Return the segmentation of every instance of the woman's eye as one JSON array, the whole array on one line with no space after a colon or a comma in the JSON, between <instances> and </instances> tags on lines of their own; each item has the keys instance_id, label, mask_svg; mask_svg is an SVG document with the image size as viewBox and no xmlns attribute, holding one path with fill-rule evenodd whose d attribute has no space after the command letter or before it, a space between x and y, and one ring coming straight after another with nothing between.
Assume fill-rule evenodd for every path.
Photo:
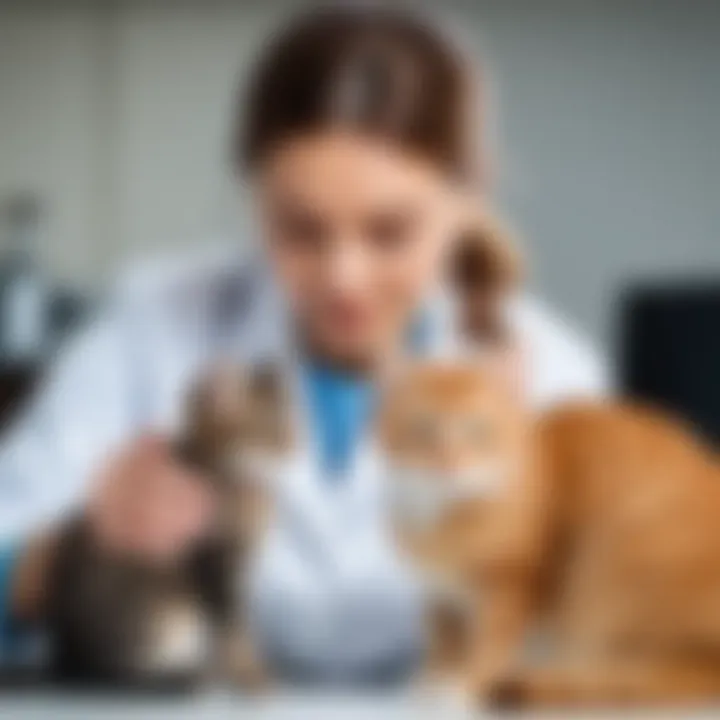
<instances>
[{"instance_id":1,"label":"woman's eye","mask_svg":"<svg viewBox=\"0 0 720 720\"><path fill-rule=\"evenodd\" d=\"M304 249L313 249L319 247L326 239L328 234L325 224L317 217L309 213L293 212L288 212L278 219L276 226L277 230L276 235L283 245L291 248Z\"/></svg>"},{"instance_id":2,"label":"woman's eye","mask_svg":"<svg viewBox=\"0 0 720 720\"><path fill-rule=\"evenodd\" d=\"M366 233L369 239L378 247L384 250L392 250L400 248L408 244L412 239L412 224L409 218L403 215L389 215L375 218L368 222L366 229Z\"/></svg>"}]
</instances>

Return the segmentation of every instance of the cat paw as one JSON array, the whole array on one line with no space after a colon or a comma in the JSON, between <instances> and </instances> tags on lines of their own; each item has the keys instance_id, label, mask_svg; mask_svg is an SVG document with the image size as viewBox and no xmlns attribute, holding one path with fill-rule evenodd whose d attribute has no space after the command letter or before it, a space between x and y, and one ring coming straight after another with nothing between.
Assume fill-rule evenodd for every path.
<instances>
[{"instance_id":1,"label":"cat paw","mask_svg":"<svg viewBox=\"0 0 720 720\"><path fill-rule=\"evenodd\" d=\"M244 692L252 694L264 694L272 687L272 678L268 671L260 664L259 664L236 670L233 674L231 680L233 687Z\"/></svg>"},{"instance_id":2,"label":"cat paw","mask_svg":"<svg viewBox=\"0 0 720 720\"><path fill-rule=\"evenodd\" d=\"M497 681L490 686L481 696L481 705L491 710L500 711L515 711L524 707L527 700L524 683L518 678L509 677Z\"/></svg>"},{"instance_id":3,"label":"cat paw","mask_svg":"<svg viewBox=\"0 0 720 720\"><path fill-rule=\"evenodd\" d=\"M258 656L253 646L245 642L236 642L226 649L226 653L220 667L220 675L225 682L235 689L251 694L261 694L268 690L272 683L271 676L266 666Z\"/></svg>"},{"instance_id":4,"label":"cat paw","mask_svg":"<svg viewBox=\"0 0 720 720\"><path fill-rule=\"evenodd\" d=\"M272 686L272 678L266 666L253 655L252 656L238 657L234 658L232 663L226 667L225 677L232 688L250 694L264 694Z\"/></svg>"}]
</instances>

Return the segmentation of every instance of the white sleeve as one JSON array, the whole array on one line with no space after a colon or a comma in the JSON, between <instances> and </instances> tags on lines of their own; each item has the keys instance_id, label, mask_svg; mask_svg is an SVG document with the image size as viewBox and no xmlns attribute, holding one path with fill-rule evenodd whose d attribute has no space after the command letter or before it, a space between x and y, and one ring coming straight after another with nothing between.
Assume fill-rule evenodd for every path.
<instances>
[{"instance_id":1,"label":"white sleeve","mask_svg":"<svg viewBox=\"0 0 720 720\"><path fill-rule=\"evenodd\" d=\"M521 299L515 307L516 322L525 354L525 364L531 400L536 407L545 408L563 401L575 398L605 396L611 392L610 372L605 361L588 340L578 333L565 321L535 300Z\"/></svg>"},{"instance_id":2,"label":"white sleeve","mask_svg":"<svg viewBox=\"0 0 720 720\"><path fill-rule=\"evenodd\" d=\"M0 448L0 542L11 541L26 534L72 506L83 497L88 479L107 452L130 433L133 421L132 404L132 366L123 314L119 309L112 308L82 331L61 355L29 407L6 436Z\"/></svg>"}]
</instances>

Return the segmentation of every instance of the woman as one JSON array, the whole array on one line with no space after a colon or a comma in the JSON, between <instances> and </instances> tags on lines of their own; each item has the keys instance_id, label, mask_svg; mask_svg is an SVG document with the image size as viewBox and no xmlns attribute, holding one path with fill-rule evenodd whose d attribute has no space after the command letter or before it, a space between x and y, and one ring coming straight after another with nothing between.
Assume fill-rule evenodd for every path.
<instances>
[{"instance_id":1,"label":"woman","mask_svg":"<svg viewBox=\"0 0 720 720\"><path fill-rule=\"evenodd\" d=\"M275 39L257 67L239 118L235 161L252 182L264 236L262 259L240 264L231 252L134 275L122 284L106 312L75 343L35 405L3 448L0 469L2 500L0 526L7 542L3 589L3 623L7 628L42 618L44 575L53 547L52 530L37 530L65 509L86 501L98 537L114 549L171 559L201 533L213 512L195 477L174 462L164 439L176 424L187 383L205 364L222 355L244 362L293 357L302 390L301 422L309 442L287 468L285 509L252 576L253 602L259 638L274 664L287 674L324 681L387 678L405 672L418 652L420 633L415 587L379 530L381 513L376 469L359 447L372 414L377 373L395 352L431 353L448 347L457 337L445 272L465 219L466 197L482 177L469 129L475 131L470 83L464 62L441 36L418 20L387 10L338 9L301 17ZM509 321L527 376L527 390L533 403L549 403L572 394L601 392L604 379L595 359L567 329L527 298L509 303Z\"/></svg>"}]
</instances>

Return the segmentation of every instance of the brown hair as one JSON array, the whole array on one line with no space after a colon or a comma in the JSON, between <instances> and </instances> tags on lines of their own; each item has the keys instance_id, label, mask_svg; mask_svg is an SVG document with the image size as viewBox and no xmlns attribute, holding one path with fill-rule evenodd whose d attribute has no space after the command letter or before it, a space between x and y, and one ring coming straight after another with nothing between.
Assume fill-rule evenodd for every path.
<instances>
[{"instance_id":1,"label":"brown hair","mask_svg":"<svg viewBox=\"0 0 720 720\"><path fill-rule=\"evenodd\" d=\"M476 340L489 340L506 344L510 339L510 330L503 310L504 302L522 282L524 275L523 259L513 236L506 226L493 213L487 211L471 213L465 228L458 239L458 243L450 264L451 281L458 293L462 310L461 323L466 336Z\"/></svg>"},{"instance_id":2,"label":"brown hair","mask_svg":"<svg viewBox=\"0 0 720 720\"><path fill-rule=\"evenodd\" d=\"M295 19L273 39L258 62L239 116L235 136L234 159L237 167L253 168L278 145L292 137L331 127L349 127L398 144L424 156L455 177L476 178L474 142L470 132L472 99L466 63L449 40L421 19L396 9L346 6L314 10Z\"/></svg>"},{"instance_id":3,"label":"brown hair","mask_svg":"<svg viewBox=\"0 0 720 720\"><path fill-rule=\"evenodd\" d=\"M523 260L518 245L512 232L493 211L473 212L459 238L457 249L453 256L450 271L455 286L464 294L471 294L480 290L494 292L501 295L512 291L522 282L525 272Z\"/></svg>"}]
</instances>

